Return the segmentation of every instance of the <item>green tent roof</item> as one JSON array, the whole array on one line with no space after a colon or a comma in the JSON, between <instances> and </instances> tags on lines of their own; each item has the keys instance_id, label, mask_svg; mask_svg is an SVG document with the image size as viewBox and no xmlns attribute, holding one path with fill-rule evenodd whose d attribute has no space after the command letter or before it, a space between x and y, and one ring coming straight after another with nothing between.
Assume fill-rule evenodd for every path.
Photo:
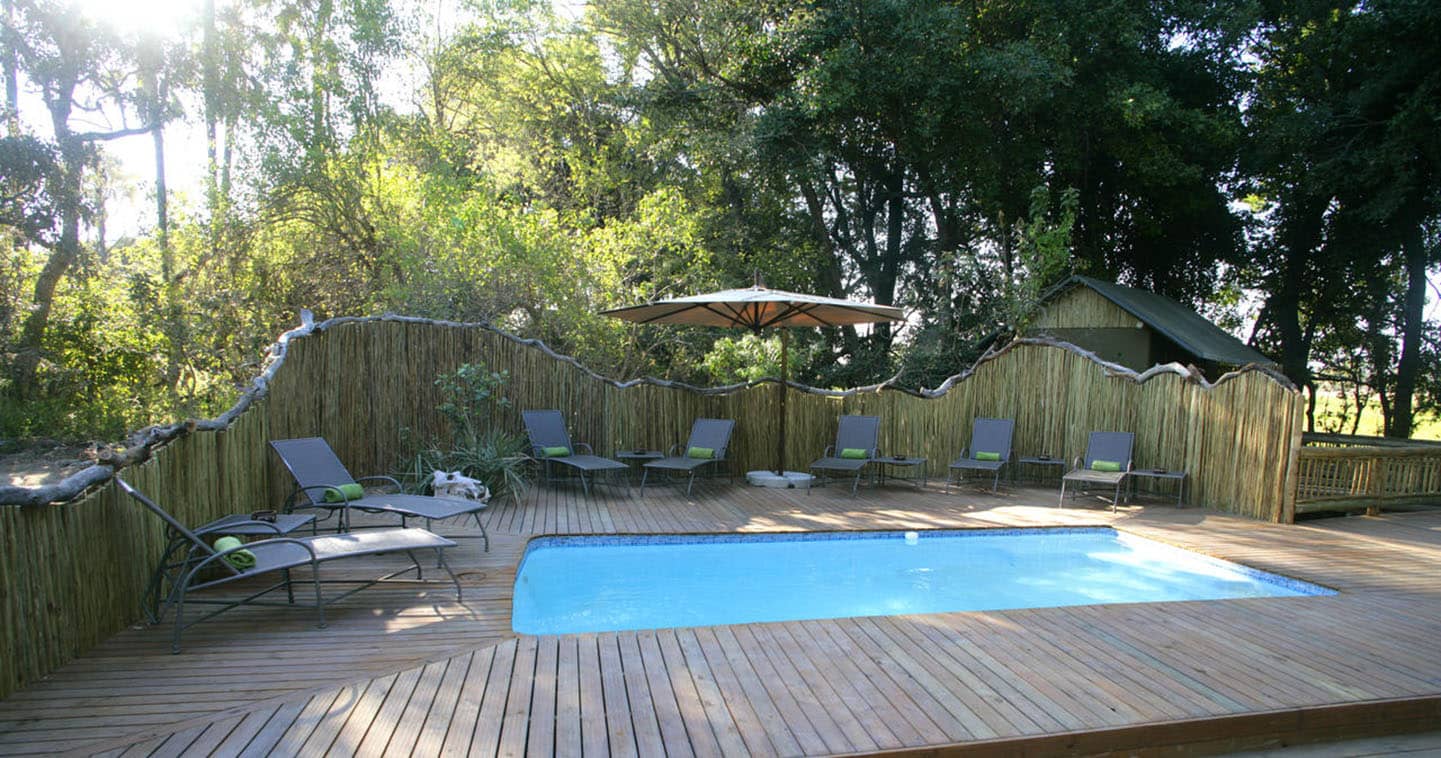
<instances>
[{"instance_id":1,"label":"green tent roof","mask_svg":"<svg viewBox=\"0 0 1441 758\"><path fill-rule=\"evenodd\" d=\"M1050 291L1042 300L1047 301L1076 286L1085 286L1095 291L1198 358L1223 364L1239 366L1253 363L1275 365L1273 361L1181 303L1149 291L1077 275L1071 277Z\"/></svg>"}]
</instances>

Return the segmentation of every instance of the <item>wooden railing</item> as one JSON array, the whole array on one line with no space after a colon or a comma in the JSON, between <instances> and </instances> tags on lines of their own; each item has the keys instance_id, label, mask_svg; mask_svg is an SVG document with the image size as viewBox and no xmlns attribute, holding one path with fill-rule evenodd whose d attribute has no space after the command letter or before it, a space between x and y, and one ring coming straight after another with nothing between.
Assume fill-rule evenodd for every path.
<instances>
[{"instance_id":1,"label":"wooden railing","mask_svg":"<svg viewBox=\"0 0 1441 758\"><path fill-rule=\"evenodd\" d=\"M1429 445L1406 446L1348 446L1335 447L1302 447L1297 458L1296 512L1300 513L1336 510L1366 510L1368 514L1379 514L1383 508L1429 504L1441 505L1441 447Z\"/></svg>"},{"instance_id":2,"label":"wooden railing","mask_svg":"<svg viewBox=\"0 0 1441 758\"><path fill-rule=\"evenodd\" d=\"M1373 447L1396 448L1433 448L1441 450L1441 441L1391 438L1387 437L1306 432L1302 436L1303 445L1315 447Z\"/></svg>"}]
</instances>

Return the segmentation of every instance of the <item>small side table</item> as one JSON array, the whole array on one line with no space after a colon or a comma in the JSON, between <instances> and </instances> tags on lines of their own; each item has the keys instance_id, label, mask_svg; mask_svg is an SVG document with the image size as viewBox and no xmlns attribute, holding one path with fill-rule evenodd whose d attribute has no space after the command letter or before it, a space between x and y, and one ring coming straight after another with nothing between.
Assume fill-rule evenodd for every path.
<instances>
[{"instance_id":1,"label":"small side table","mask_svg":"<svg viewBox=\"0 0 1441 758\"><path fill-rule=\"evenodd\" d=\"M631 466L631 477L633 481L639 479L635 475L640 473L645 462L664 459L665 455L657 450L636 449L617 451L615 458Z\"/></svg>"},{"instance_id":2,"label":"small side table","mask_svg":"<svg viewBox=\"0 0 1441 758\"><path fill-rule=\"evenodd\" d=\"M895 456L873 458L872 462L877 464L879 484L883 484L888 477L887 470L888 466L913 469L914 473L909 476L900 476L890 475L889 478L909 480L917 489L923 489L928 481L926 464L928 459L919 457Z\"/></svg>"},{"instance_id":3,"label":"small side table","mask_svg":"<svg viewBox=\"0 0 1441 758\"><path fill-rule=\"evenodd\" d=\"M1018 471L1020 467L1028 464L1042 468L1042 474L1039 481L1044 479L1044 468L1053 466L1057 468L1057 475L1058 479L1064 475L1066 471L1066 463L1064 458L1056 457L1052 457L1048 455L1039 455L1037 456L1031 456L1021 457L1017 459L1016 469L1012 471Z\"/></svg>"},{"instance_id":4,"label":"small side table","mask_svg":"<svg viewBox=\"0 0 1441 758\"><path fill-rule=\"evenodd\" d=\"M1132 481L1132 489L1135 490L1135 479L1140 478L1145 478L1169 480L1177 481L1176 507L1183 508L1183 498L1188 472L1184 471L1154 468L1152 469L1140 469L1131 471L1128 476Z\"/></svg>"}]
</instances>

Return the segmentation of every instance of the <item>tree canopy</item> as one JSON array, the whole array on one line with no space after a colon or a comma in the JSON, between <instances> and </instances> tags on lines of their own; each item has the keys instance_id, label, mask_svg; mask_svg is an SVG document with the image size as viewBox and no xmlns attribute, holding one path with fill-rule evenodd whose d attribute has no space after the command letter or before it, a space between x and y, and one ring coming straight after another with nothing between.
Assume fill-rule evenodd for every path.
<instances>
[{"instance_id":1,"label":"tree canopy","mask_svg":"<svg viewBox=\"0 0 1441 758\"><path fill-rule=\"evenodd\" d=\"M488 0L447 16L391 0L205 0L176 37L105 27L68 0L4 0L0 58L6 85L0 186L0 436L106 436L152 421L216 410L253 373L260 350L307 308L323 316L393 312L494 324L545 341L607 374L656 375L702 383L756 379L775 371L776 344L726 331L635 326L596 315L604 308L748 283L758 271L771 286L898 305L911 315L903 327L796 331L792 364L801 382L852 386L898 375L907 386L932 386L970 364L988 342L1023 325L1044 289L1075 272L1145 287L1187 303L1233 328L1253 320L1251 339L1302 385L1343 384L1358 400L1379 399L1390 435L1410 435L1416 415L1441 401L1437 323L1425 318L1441 251L1441 8L1425 0L1257 0L1253 2L1049 0L591 1L576 18L529 0ZM176 133L203 134L199 187L167 182ZM109 150L117 139L151 139L155 160L137 181L117 171ZM154 207L148 222L113 239L109 215L122 197Z\"/></svg>"}]
</instances>

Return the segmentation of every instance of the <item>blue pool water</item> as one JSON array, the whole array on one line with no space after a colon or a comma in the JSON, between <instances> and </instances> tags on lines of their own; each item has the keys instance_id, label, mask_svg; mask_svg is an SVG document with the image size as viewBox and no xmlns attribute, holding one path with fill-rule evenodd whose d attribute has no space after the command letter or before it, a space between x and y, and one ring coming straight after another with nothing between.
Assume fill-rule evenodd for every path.
<instances>
[{"instance_id":1,"label":"blue pool water","mask_svg":"<svg viewBox=\"0 0 1441 758\"><path fill-rule=\"evenodd\" d=\"M557 634L788 620L1120 603L1331 594L1331 590L1183 550L1105 528L778 535L594 537L553 537L533 539L519 567L514 594L513 629L525 634Z\"/></svg>"}]
</instances>

